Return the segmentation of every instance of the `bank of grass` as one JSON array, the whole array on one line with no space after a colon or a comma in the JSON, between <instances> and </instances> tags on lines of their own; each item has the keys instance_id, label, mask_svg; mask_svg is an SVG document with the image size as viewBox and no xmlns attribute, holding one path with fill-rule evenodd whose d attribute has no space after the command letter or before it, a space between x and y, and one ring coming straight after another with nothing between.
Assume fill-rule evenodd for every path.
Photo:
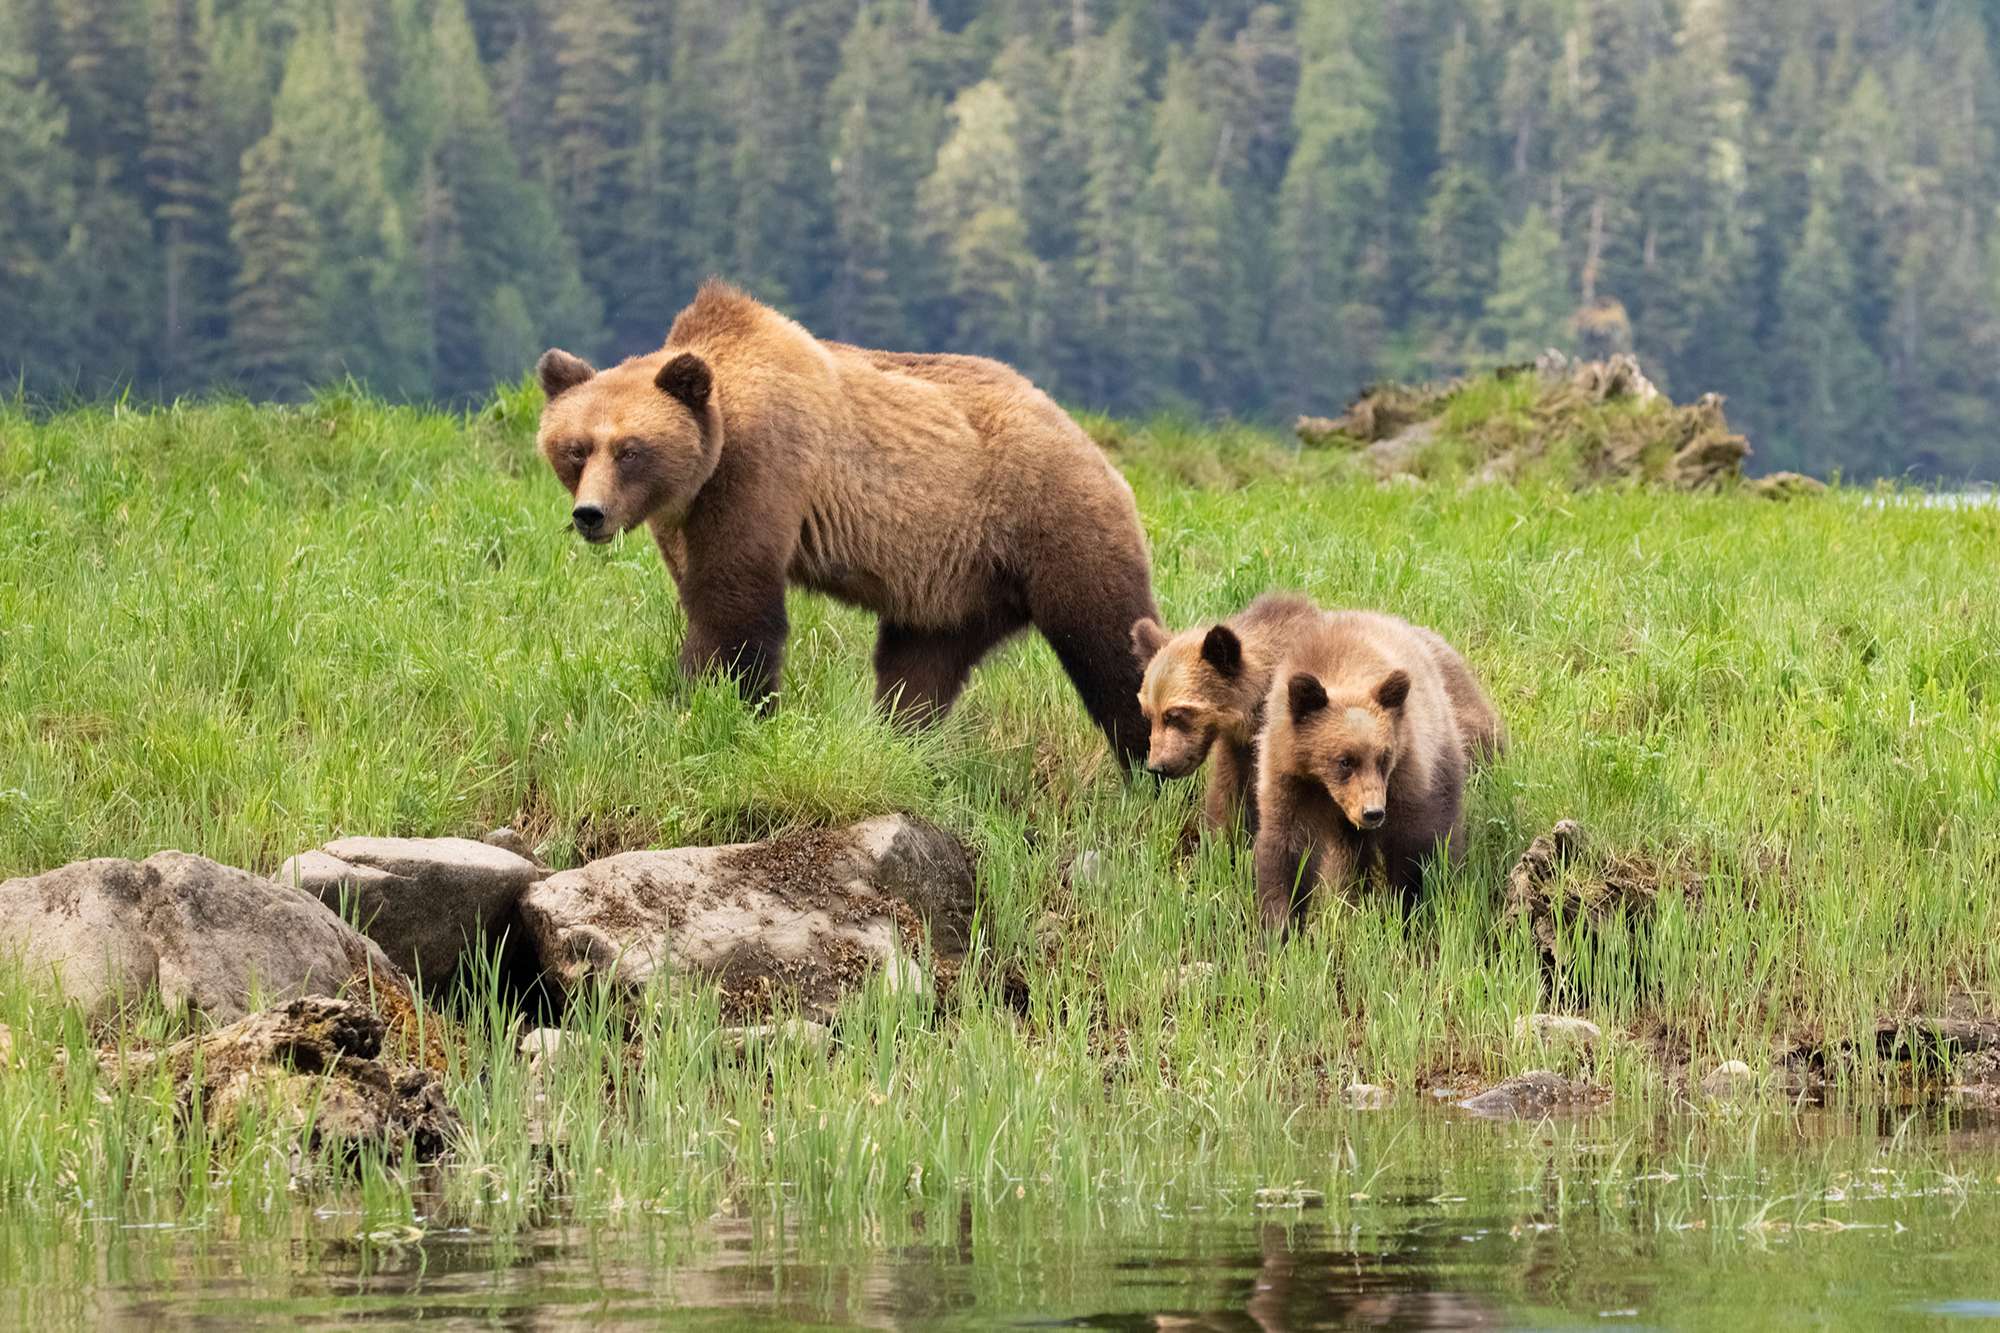
<instances>
[{"instance_id":1,"label":"bank of grass","mask_svg":"<svg viewBox=\"0 0 2000 1333\"><path fill-rule=\"evenodd\" d=\"M499 1225L555 1205L687 1212L781 1196L833 1210L1030 1189L1076 1208L1305 1173L1310 1155L1293 1130L1355 1077L1401 1090L1580 1061L1515 1033L1515 1017L1552 1006L1595 1019L1614 1037L1589 1072L1631 1103L1663 1098L1673 1065L1738 1057L1764 1070L1776 1036L1860 1041L1846 1091L1866 1097L1901 1078L1869 1040L1878 1017L1994 1001L2000 958L1999 511L1923 509L1845 491L1783 507L1755 497L1370 483L1250 430L1215 436L1173 421L1127 430L1112 442L1147 519L1162 607L1175 624L1226 614L1274 586L1399 613L1440 629L1488 681L1514 744L1471 790L1469 855L1408 918L1372 898L1321 913L1304 937L1266 958L1254 947L1245 849L1192 837L1197 790L1122 782L1045 646L1025 638L986 663L947 726L917 739L891 732L869 708L869 618L797 595L783 707L759 720L725 687L683 681L673 664L681 617L650 541L586 549L566 533L561 495L531 451L532 396L508 396L468 419L331 394L297 409L228 405L0 418L0 874L175 846L268 872L288 853L342 833L469 834L512 823L562 864L624 848L746 838L904 808L953 828L979 855L980 944L949 1002L871 990L850 1002L832 1057L786 1046L739 1061L718 1046L712 1005L678 1000L649 1010L629 1051L602 1007L571 1017L583 1037L548 1073L553 1158L528 1133L527 1070L490 985L462 997L449 1081L468 1135L436 1186L454 1207ZM50 1206L248 1213L302 1196L287 1134L268 1125L213 1151L175 1128L162 1089L115 1090L80 1072L94 1034L19 983L0 986L18 1064L0 1082L0 1199ZM1498 910L1505 871L1530 839L1562 817L1662 889L1647 915L1565 926L1587 942L1551 995L1530 932ZM363 1209L389 1227L429 1177L379 1161L364 1170ZM160 1036L170 1020L146 1014L126 1042Z\"/></svg>"}]
</instances>

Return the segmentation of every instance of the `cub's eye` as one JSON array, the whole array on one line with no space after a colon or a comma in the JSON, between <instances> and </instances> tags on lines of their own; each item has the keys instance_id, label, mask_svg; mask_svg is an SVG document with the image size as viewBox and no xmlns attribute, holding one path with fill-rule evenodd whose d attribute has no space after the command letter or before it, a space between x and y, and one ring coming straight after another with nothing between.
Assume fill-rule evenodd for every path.
<instances>
[{"instance_id":1,"label":"cub's eye","mask_svg":"<svg viewBox=\"0 0 2000 1333\"><path fill-rule=\"evenodd\" d=\"M1182 708L1168 709L1162 718L1166 726L1178 730L1190 730L1193 724L1192 716L1189 710Z\"/></svg>"},{"instance_id":2,"label":"cub's eye","mask_svg":"<svg viewBox=\"0 0 2000 1333\"><path fill-rule=\"evenodd\" d=\"M563 455L571 464L580 465L587 460L591 451L590 444L583 442L572 442L564 448Z\"/></svg>"},{"instance_id":3,"label":"cub's eye","mask_svg":"<svg viewBox=\"0 0 2000 1333\"><path fill-rule=\"evenodd\" d=\"M613 449L613 457L618 464L623 465L636 461L640 454L640 446L638 441L629 439L620 441Z\"/></svg>"}]
</instances>

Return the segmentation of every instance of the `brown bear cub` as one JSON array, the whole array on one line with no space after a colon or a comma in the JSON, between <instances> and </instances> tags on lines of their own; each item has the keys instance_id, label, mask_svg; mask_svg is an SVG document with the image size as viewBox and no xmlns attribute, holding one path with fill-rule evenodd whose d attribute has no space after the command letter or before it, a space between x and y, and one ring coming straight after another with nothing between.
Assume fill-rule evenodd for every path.
<instances>
[{"instance_id":1,"label":"brown bear cub","mask_svg":"<svg viewBox=\"0 0 2000 1333\"><path fill-rule=\"evenodd\" d=\"M1254 749L1273 672L1298 632L1318 622L1321 612L1306 598L1291 594L1265 594L1240 613L1216 625L1172 634L1151 617L1137 621L1131 631L1134 653L1144 672L1138 703L1149 725L1148 771L1162 777L1183 778L1209 763L1203 822L1213 831L1228 828L1241 810L1247 828L1256 830Z\"/></svg>"},{"instance_id":2,"label":"brown bear cub","mask_svg":"<svg viewBox=\"0 0 2000 1333\"><path fill-rule=\"evenodd\" d=\"M1441 637L1392 616L1369 612L1332 612L1301 634L1274 674L1259 751L1257 777L1261 819L1254 847L1259 910L1266 927L1281 931L1301 918L1318 884L1344 889L1379 859L1390 886L1410 901L1420 885L1424 859L1442 845L1450 857L1461 851L1463 791L1470 763L1476 754L1497 752L1502 743L1497 716L1460 656Z\"/></svg>"},{"instance_id":3,"label":"brown bear cub","mask_svg":"<svg viewBox=\"0 0 2000 1333\"><path fill-rule=\"evenodd\" d=\"M746 697L762 703L776 690L787 632L786 587L793 583L871 610L881 619L874 655L877 700L920 722L948 711L979 659L1031 623L1049 641L1092 717L1127 764L1144 754L1146 725L1135 698L1140 676L1125 637L1134 619L1155 616L1146 546L1130 487L1068 414L1009 366L970 356L889 354L827 341L733 288L711 281L676 319L662 349L599 372L572 355L551 349L537 365L546 397L537 444L573 498L572 521L581 536L597 543L647 523L677 583L689 624L681 658L685 670L720 668L735 675Z\"/></svg>"}]
</instances>

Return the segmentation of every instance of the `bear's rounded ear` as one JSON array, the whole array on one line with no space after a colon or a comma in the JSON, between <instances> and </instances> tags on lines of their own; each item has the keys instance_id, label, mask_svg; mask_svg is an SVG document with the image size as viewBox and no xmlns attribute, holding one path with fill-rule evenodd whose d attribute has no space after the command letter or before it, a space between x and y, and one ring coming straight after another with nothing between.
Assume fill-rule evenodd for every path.
<instances>
[{"instance_id":1,"label":"bear's rounded ear","mask_svg":"<svg viewBox=\"0 0 2000 1333\"><path fill-rule=\"evenodd\" d=\"M698 415L705 411L712 389L712 375L709 367L703 359L692 353L683 353L668 361L655 376L655 384L660 389L681 402Z\"/></svg>"},{"instance_id":2,"label":"bear's rounded ear","mask_svg":"<svg viewBox=\"0 0 2000 1333\"><path fill-rule=\"evenodd\" d=\"M1374 699L1384 709L1392 712L1400 710L1404 706L1411 688L1411 678L1406 671L1399 669L1390 673L1376 688Z\"/></svg>"},{"instance_id":3,"label":"bear's rounded ear","mask_svg":"<svg viewBox=\"0 0 2000 1333\"><path fill-rule=\"evenodd\" d=\"M1131 628L1130 634L1135 656L1142 667L1148 664L1158 653L1168 640L1168 636L1163 626L1154 618L1144 617L1135 621Z\"/></svg>"},{"instance_id":4,"label":"bear's rounded ear","mask_svg":"<svg viewBox=\"0 0 2000 1333\"><path fill-rule=\"evenodd\" d=\"M1326 707L1329 701L1328 696L1321 682L1315 677L1306 673L1299 673L1292 676L1288 683L1288 700L1292 717L1296 720L1302 719Z\"/></svg>"},{"instance_id":5,"label":"bear's rounded ear","mask_svg":"<svg viewBox=\"0 0 2000 1333\"><path fill-rule=\"evenodd\" d=\"M1226 625L1218 624L1209 630L1202 643L1201 656L1206 662L1225 678L1234 678L1242 668L1242 643L1237 634Z\"/></svg>"},{"instance_id":6,"label":"bear's rounded ear","mask_svg":"<svg viewBox=\"0 0 2000 1333\"><path fill-rule=\"evenodd\" d=\"M537 362L537 375L546 398L553 399L565 391L591 379L596 372L588 363L558 348L549 348Z\"/></svg>"}]
</instances>

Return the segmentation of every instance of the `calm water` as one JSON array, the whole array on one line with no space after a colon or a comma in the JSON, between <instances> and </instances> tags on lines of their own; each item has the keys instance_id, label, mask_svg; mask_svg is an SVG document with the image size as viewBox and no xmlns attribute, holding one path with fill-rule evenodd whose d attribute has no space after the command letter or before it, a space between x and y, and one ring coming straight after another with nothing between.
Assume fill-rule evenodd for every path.
<instances>
[{"instance_id":1,"label":"calm water","mask_svg":"<svg viewBox=\"0 0 2000 1333\"><path fill-rule=\"evenodd\" d=\"M65 1228L0 1218L0 1323L12 1327L237 1327L256 1323L557 1329L627 1325L714 1329L787 1327L1177 1329L1612 1327L2000 1327L2000 1125L1973 1117L1666 1118L1638 1123L1607 1117L1537 1127L1476 1122L1445 1111L1413 1110L1347 1118L1310 1130L1327 1155L1319 1183L1258 1197L1259 1182L1202 1190L1172 1203L1107 1196L1091 1206L1037 1207L1032 1191L946 1211L818 1223L775 1215L615 1226L582 1222L504 1237L430 1218L419 1232L374 1234L336 1200L284 1234L252 1239L202 1227L139 1228L109 1220Z\"/></svg>"}]
</instances>

